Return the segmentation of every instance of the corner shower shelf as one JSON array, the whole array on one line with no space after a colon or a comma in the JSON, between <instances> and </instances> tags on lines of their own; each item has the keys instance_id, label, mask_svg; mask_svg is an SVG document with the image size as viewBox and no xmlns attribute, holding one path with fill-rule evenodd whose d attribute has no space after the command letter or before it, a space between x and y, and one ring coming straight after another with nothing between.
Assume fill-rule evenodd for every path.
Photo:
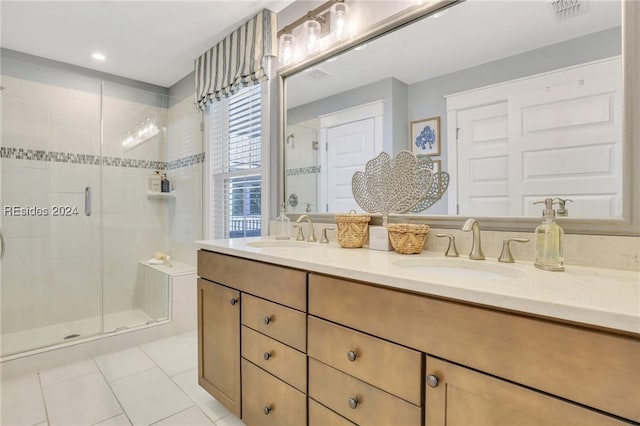
<instances>
[{"instance_id":1,"label":"corner shower shelf","mask_svg":"<svg viewBox=\"0 0 640 426\"><path fill-rule=\"evenodd\" d=\"M147 198L152 199L168 199L175 198L175 191L168 192L163 192L147 191Z\"/></svg>"}]
</instances>

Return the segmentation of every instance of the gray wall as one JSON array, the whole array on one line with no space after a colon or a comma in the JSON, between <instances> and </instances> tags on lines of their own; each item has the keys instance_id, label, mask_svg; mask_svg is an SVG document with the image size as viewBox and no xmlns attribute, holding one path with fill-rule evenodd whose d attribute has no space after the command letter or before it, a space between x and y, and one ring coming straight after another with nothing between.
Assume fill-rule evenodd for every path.
<instances>
[{"instance_id":1,"label":"gray wall","mask_svg":"<svg viewBox=\"0 0 640 426\"><path fill-rule=\"evenodd\" d=\"M398 146L396 146L399 137L406 139L407 130L405 120L407 113L407 85L399 80L392 77L365 85L339 94L331 96L287 110L287 124L295 124L315 118L319 116L354 107L367 103L377 101L384 101L383 140L383 149L388 152L394 152Z\"/></svg>"},{"instance_id":2,"label":"gray wall","mask_svg":"<svg viewBox=\"0 0 640 426\"><path fill-rule=\"evenodd\" d=\"M153 102L157 106L166 106L166 97L169 93L169 89L159 86L110 74L40 57L2 48L0 52L0 73L12 77L92 93L100 93L100 81L115 84L109 84L109 95L131 100L138 100L140 94L129 89L136 89L161 95Z\"/></svg>"},{"instance_id":3,"label":"gray wall","mask_svg":"<svg viewBox=\"0 0 640 426\"><path fill-rule=\"evenodd\" d=\"M171 107L174 103L178 103L188 97L194 98L195 92L195 71L192 71L168 89L168 93L171 98Z\"/></svg>"},{"instance_id":4,"label":"gray wall","mask_svg":"<svg viewBox=\"0 0 640 426\"><path fill-rule=\"evenodd\" d=\"M410 85L408 93L408 116L406 122L439 115L441 119L441 156L432 158L436 160L442 160L443 170L447 161L447 136L446 95L507 81L614 56L621 54L621 26L519 54ZM447 214L447 201L446 196L428 210L428 214ZM409 144L403 149L411 149ZM411 143L407 137L407 144Z\"/></svg>"}]
</instances>

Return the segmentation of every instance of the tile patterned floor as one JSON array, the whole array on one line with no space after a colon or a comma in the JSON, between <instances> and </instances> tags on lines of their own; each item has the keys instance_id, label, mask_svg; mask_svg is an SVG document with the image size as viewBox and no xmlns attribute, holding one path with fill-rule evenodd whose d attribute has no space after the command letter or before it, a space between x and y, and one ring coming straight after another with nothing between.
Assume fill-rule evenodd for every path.
<instances>
[{"instance_id":1,"label":"tile patterned floor","mask_svg":"<svg viewBox=\"0 0 640 426\"><path fill-rule=\"evenodd\" d=\"M0 385L0 425L7 426L118 426L124 425L201 426L209 425L222 426L244 426L243 422L232 414L197 384L197 341L195 333L171 337L121 351L3 381Z\"/></svg>"}]
</instances>

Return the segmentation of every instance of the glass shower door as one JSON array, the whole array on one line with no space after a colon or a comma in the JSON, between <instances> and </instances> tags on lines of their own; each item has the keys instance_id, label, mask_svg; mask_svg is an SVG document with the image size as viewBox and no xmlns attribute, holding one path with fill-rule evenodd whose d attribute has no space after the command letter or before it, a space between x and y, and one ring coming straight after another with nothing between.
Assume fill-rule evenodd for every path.
<instances>
[{"instance_id":1,"label":"glass shower door","mask_svg":"<svg viewBox=\"0 0 640 426\"><path fill-rule=\"evenodd\" d=\"M102 330L100 218L100 84L98 80L77 82L73 79L63 82L53 79L49 68L3 52L1 90L2 123L0 149L2 228L5 244L5 254L0 267L0 286L2 357L98 334Z\"/></svg>"},{"instance_id":2,"label":"glass shower door","mask_svg":"<svg viewBox=\"0 0 640 426\"><path fill-rule=\"evenodd\" d=\"M169 319L170 315L169 303L170 287L168 276L157 272L147 265L147 261L157 252L167 253L169 246L168 219L171 209L175 209L175 198L170 194L150 193L149 180L155 171L167 173L166 154L167 150L166 135L169 99L166 95L109 82L103 82L103 146L104 164L102 170L104 227L103 231L104 275L103 297L105 333L124 330Z\"/></svg>"}]
</instances>

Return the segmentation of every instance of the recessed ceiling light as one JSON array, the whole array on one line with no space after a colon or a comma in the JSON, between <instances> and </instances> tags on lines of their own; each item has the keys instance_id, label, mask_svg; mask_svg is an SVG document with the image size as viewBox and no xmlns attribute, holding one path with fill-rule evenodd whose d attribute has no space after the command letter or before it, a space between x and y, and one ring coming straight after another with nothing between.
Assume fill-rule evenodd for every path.
<instances>
[{"instance_id":1,"label":"recessed ceiling light","mask_svg":"<svg viewBox=\"0 0 640 426\"><path fill-rule=\"evenodd\" d=\"M93 52L91 55L92 58L99 61L104 61L106 60L106 56L103 54L99 52Z\"/></svg>"}]
</instances>

